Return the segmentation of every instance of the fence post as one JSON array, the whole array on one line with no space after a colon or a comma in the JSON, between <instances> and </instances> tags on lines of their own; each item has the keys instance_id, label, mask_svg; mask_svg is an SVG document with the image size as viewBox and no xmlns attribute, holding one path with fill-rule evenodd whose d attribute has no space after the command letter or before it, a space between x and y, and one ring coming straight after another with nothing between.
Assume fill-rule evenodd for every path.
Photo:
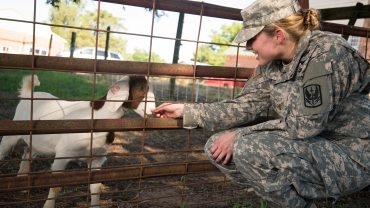
<instances>
[{"instance_id":1,"label":"fence post","mask_svg":"<svg viewBox=\"0 0 370 208\"><path fill-rule=\"evenodd\" d=\"M110 31L110 26L107 27L107 31L105 45L104 59L106 60L108 56L109 45Z\"/></svg>"},{"instance_id":2,"label":"fence post","mask_svg":"<svg viewBox=\"0 0 370 208\"><path fill-rule=\"evenodd\" d=\"M73 58L73 56L76 46L76 32L72 32L71 38L70 51L70 58Z\"/></svg>"},{"instance_id":3,"label":"fence post","mask_svg":"<svg viewBox=\"0 0 370 208\"><path fill-rule=\"evenodd\" d=\"M180 47L181 45L181 41L184 18L184 13L182 12L180 13L179 14L178 26L177 28L176 39L174 48L174 52L173 59L172 63L176 64L178 63ZM174 98L175 83L176 79L175 78L171 78L170 81L170 99Z\"/></svg>"}]
</instances>

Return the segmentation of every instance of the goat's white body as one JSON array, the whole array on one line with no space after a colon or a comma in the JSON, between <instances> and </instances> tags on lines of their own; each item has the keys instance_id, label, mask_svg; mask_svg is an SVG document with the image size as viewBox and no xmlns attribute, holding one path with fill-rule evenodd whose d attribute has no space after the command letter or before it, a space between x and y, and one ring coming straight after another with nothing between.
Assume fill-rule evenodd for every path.
<instances>
[{"instance_id":1,"label":"goat's white body","mask_svg":"<svg viewBox=\"0 0 370 208\"><path fill-rule=\"evenodd\" d=\"M45 100L34 100L33 103L33 120L50 120L73 119L88 119L92 118L92 112L89 101L74 101L58 100L58 98L48 93L42 92L35 92L33 98L37 99L41 98ZM16 112L13 120L27 120L31 119L31 100L21 100L16 109ZM112 112L103 107L103 108L98 111L94 110L94 117L101 119L108 118L120 118L124 113L121 107L116 112ZM55 99L53 100L46 100L47 99Z\"/></svg>"},{"instance_id":2,"label":"goat's white body","mask_svg":"<svg viewBox=\"0 0 370 208\"><path fill-rule=\"evenodd\" d=\"M92 109L89 101L77 101L55 100L45 100L48 99L60 99L48 93L42 92L34 92L33 99L46 99L44 100L33 100L33 111L32 120L56 120L79 119L92 119ZM58 152L63 151L61 147L66 147L70 144L78 143L78 139L89 142L91 137L91 133L70 133L68 134L47 134L33 135L32 147L33 154L42 155L53 155ZM13 120L31 120L31 100L21 100L17 107ZM21 137L29 146L30 142L30 135L17 135L15 136L4 136L0 148L0 159L3 159L4 155L1 153L8 153L9 149L6 151L2 149L10 145L5 145L9 139L12 147ZM94 110L94 118L105 119L114 119L122 117L124 113L123 109L119 108L116 112L112 112L103 107L98 111ZM93 133L94 142L93 142L93 146L97 146L94 143L102 143L95 141L95 138L103 137L108 133L104 132L97 133ZM105 142L105 138L101 139ZM90 147L88 144L86 147Z\"/></svg>"},{"instance_id":3,"label":"goat's white body","mask_svg":"<svg viewBox=\"0 0 370 208\"><path fill-rule=\"evenodd\" d=\"M76 159L85 161L90 155L103 155L100 157L93 157L90 164L88 161L88 166L92 168L100 168L105 163L108 144L106 142L108 132L95 132L93 133L75 133L53 134L46 134L32 135L32 156L41 155L55 155L55 159L51 167L51 171L59 171L64 170L69 162ZM92 110L89 101L69 101L61 100L49 93L43 92L33 92L34 101L32 107L32 120L54 120L77 119L114 119L121 118L125 111L121 105L117 105L117 102L113 102L105 101L104 105L98 110ZM23 139L30 147L30 135L15 135L13 136L3 136L0 146L0 159L4 158L19 139ZM21 100L17 107L13 120L31 120L31 100ZM90 184L91 200L91 206L98 207L99 203L99 196L101 184ZM24 98L30 98L32 91L31 79L24 81L19 95ZM146 104L141 102L136 110L142 117L145 114L151 114L151 110L156 106L154 102ZM48 199L45 203L43 207L54 207L59 188L50 188ZM28 172L30 167L29 160L22 160L18 174L24 174ZM114 99L120 96L128 96L128 92L110 92ZM154 95L150 87L147 96L147 100L154 101ZM29 158L29 151L25 151L23 158L25 159ZM35 75L35 87L40 83ZM43 100L36 100L41 98Z\"/></svg>"}]
</instances>

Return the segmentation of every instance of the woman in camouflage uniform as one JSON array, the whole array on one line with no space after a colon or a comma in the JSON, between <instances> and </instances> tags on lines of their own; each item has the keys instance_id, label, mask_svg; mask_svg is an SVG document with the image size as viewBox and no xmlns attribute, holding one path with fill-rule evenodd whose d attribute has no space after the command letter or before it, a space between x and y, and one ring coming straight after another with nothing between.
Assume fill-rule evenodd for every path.
<instances>
[{"instance_id":1,"label":"woman in camouflage uniform","mask_svg":"<svg viewBox=\"0 0 370 208\"><path fill-rule=\"evenodd\" d=\"M248 48L256 53L259 62L258 75L249 81L239 95L234 99L216 103L177 104L163 103L154 112L158 117L171 118L183 117L184 127L190 128L199 126L220 132L212 136L205 146L205 151L212 163L234 182L256 193L273 204L283 207L315 207L311 199L326 198L337 198L361 190L370 184L370 101L368 96L370 75L369 63L340 36L319 30L319 13L313 9L303 11L296 0L258 0L241 11L243 19L243 28L235 39L236 44L246 42ZM267 115L269 120L253 125L250 123Z\"/></svg>"}]
</instances>

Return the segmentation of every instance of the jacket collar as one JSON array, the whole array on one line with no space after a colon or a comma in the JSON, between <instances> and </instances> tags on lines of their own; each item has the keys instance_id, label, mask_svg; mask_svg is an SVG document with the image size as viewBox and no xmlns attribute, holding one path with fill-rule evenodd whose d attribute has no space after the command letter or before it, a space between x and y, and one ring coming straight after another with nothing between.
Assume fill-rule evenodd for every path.
<instances>
[{"instance_id":1,"label":"jacket collar","mask_svg":"<svg viewBox=\"0 0 370 208\"><path fill-rule=\"evenodd\" d=\"M298 43L296 51L296 55L294 56L292 61L288 64L284 65L282 61L283 60L276 60L268 64L264 67L261 67L261 71L263 71L268 79L271 79L277 81L274 83L278 83L286 81L292 79L295 75L298 69L298 65L304 61L306 60L302 60L302 59L305 52L308 47L310 39L311 39L312 33L311 31L307 31L306 34L301 37Z\"/></svg>"}]
</instances>

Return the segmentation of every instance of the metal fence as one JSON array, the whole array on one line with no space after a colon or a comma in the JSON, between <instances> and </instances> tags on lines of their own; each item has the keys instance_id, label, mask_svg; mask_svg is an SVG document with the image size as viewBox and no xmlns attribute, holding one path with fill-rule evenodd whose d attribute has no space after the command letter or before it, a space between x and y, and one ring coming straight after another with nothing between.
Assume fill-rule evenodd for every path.
<instances>
[{"instance_id":1,"label":"metal fence","mask_svg":"<svg viewBox=\"0 0 370 208\"><path fill-rule=\"evenodd\" d=\"M25 144L20 141L8 156L0 162L0 207L41 207L47 198L49 188L62 186L63 190L56 199L56 207L89 207L91 195L89 188L90 184L100 182L104 184L101 192L100 207L259 207L263 201L252 193L245 191L231 183L213 166L208 161L203 152L203 145L213 133L203 129L183 130L181 119L141 118L132 112L119 119L39 120L11 121L19 99L16 94L3 91L0 95L0 116L0 135L29 135L48 134L75 133L115 132L114 142L107 148L107 160L101 168L89 168L85 163L73 162L69 163L65 171L50 172L50 166L54 159L54 155L44 156L37 156L30 154L25 160L32 162L27 174L16 176ZM144 62L88 59L81 59L53 56L40 56L34 53L28 54L18 54L0 53L0 76L12 74L16 75L20 72L29 74L47 71L69 74L86 74L94 89L98 79L104 80L108 85L113 83L123 75L143 75L153 83L157 104L165 102L195 102L199 103L212 102L233 98L241 89L237 86L208 86L204 80L226 80L235 83L246 80L253 73L254 69L239 66L238 57L232 66L213 66L199 65L195 62L190 64L172 63L152 63L149 55L155 45L155 40L164 39L173 43L179 40L184 44L192 44L196 55L199 44L212 44L216 46L220 44L203 41L197 34L194 39L159 36L155 34L155 11L177 12L197 16L199 31L207 18L226 19L232 21L241 21L240 10L200 2L159 0L154 1L138 0L105 0L95 2L100 12L102 2L114 4L118 6L150 8L152 13L149 26L149 34L142 34L135 31L108 31L113 34L125 36L134 36L147 39L149 51L148 61ZM105 29L89 28L80 28L74 25L52 25L48 23L38 22L36 18L32 20L20 20L0 17L0 21L13 22L21 22L36 27L42 25L107 33ZM348 27L325 23L323 27L345 35L350 34L362 37L369 37L369 28ZM79 156L90 159L102 157L102 154L96 154ZM235 56L239 56L243 46L229 45L237 48ZM355 204L365 205L366 201L356 200ZM34 37L31 43L35 46L37 40ZM89 146L94 142L92 135ZM33 38L37 32L33 31ZM59 159L70 159L64 157Z\"/></svg>"}]
</instances>

